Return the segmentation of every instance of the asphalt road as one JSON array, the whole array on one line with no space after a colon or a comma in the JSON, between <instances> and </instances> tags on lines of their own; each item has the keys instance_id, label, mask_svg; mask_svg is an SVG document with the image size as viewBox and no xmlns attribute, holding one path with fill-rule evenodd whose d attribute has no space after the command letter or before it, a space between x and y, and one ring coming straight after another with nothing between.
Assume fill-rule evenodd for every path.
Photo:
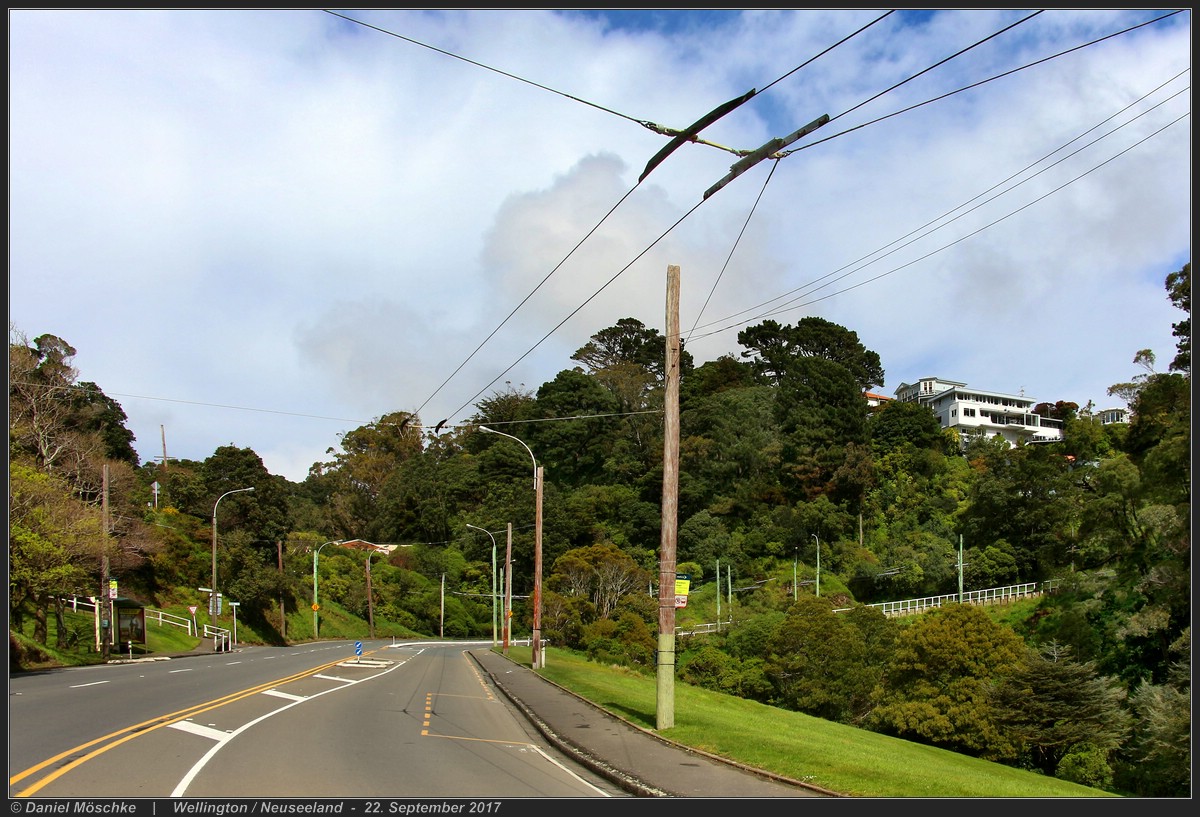
<instances>
[{"instance_id":1,"label":"asphalt road","mask_svg":"<svg viewBox=\"0 0 1200 817\"><path fill-rule=\"evenodd\" d=\"M591 769L574 762L537 732L516 706L502 696L461 644L367 643L361 656L354 655L352 642L331 642L302 648L247 648L238 652L168 661L106 666L14 677L10 684L10 797L232 798L627 797L628 793Z\"/></svg>"}]
</instances>

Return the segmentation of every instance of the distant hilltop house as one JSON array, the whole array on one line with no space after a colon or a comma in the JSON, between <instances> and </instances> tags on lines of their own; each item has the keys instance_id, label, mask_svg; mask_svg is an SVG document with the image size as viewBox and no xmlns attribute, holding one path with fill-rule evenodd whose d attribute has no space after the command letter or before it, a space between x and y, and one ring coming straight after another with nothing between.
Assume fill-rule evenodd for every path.
<instances>
[{"instance_id":1,"label":"distant hilltop house","mask_svg":"<svg viewBox=\"0 0 1200 817\"><path fill-rule=\"evenodd\" d=\"M1053 442L1063 440L1063 421L1042 417L1032 411L1037 402L1024 396L985 391L967 387L964 383L929 377L922 378L913 384L903 383L896 390L896 399L903 402L916 402L928 406L936 415L942 428L952 428L957 430L963 443L977 436L1002 436L1009 444ZM869 403L872 396L878 399L882 396L868 394Z\"/></svg>"},{"instance_id":2,"label":"distant hilltop house","mask_svg":"<svg viewBox=\"0 0 1200 817\"><path fill-rule=\"evenodd\" d=\"M1125 408L1108 408L1096 412L1095 415L1103 425L1119 423L1125 423L1129 421L1129 411Z\"/></svg>"}]
</instances>

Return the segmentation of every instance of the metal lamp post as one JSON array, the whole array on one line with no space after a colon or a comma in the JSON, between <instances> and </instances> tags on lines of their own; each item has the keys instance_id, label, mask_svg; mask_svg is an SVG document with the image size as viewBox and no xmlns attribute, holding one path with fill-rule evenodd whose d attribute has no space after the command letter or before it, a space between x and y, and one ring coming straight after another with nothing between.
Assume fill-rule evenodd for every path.
<instances>
[{"instance_id":1,"label":"metal lamp post","mask_svg":"<svg viewBox=\"0 0 1200 817\"><path fill-rule=\"evenodd\" d=\"M212 519L212 592L210 598L210 613L215 620L217 614L217 603L216 598L218 594L217 573L217 507L222 499L234 493L252 491L255 487L248 487L229 491L221 495L214 504Z\"/></svg>"},{"instance_id":2,"label":"metal lamp post","mask_svg":"<svg viewBox=\"0 0 1200 817\"><path fill-rule=\"evenodd\" d=\"M312 607L313 611L314 641L319 635L319 623L318 612L319 608L318 599L318 561L320 551L326 546L332 544L341 544L341 540L332 540L321 545L314 551L313 560L313 602Z\"/></svg>"},{"instance_id":3,"label":"metal lamp post","mask_svg":"<svg viewBox=\"0 0 1200 817\"><path fill-rule=\"evenodd\" d=\"M541 593L542 567L542 490L537 461L528 445L515 436L480 425L479 430L509 438L521 444L528 452L533 463L533 475L535 495L535 553L533 602L533 628L531 644L532 652L532 665L535 669L545 667L541 644L541 608L542 604Z\"/></svg>"},{"instance_id":4,"label":"metal lamp post","mask_svg":"<svg viewBox=\"0 0 1200 817\"><path fill-rule=\"evenodd\" d=\"M797 601L798 597L797 590L797 575L798 553L798 546L794 550L793 575L793 602ZM719 599L719 585L718 587L718 601Z\"/></svg>"},{"instance_id":5,"label":"metal lamp post","mask_svg":"<svg viewBox=\"0 0 1200 817\"><path fill-rule=\"evenodd\" d=\"M491 590L492 610L493 650L497 645L497 634L498 630L497 619L497 545L494 537L490 532L483 528L467 523L466 527L481 531L487 534L492 542L492 586Z\"/></svg>"},{"instance_id":6,"label":"metal lamp post","mask_svg":"<svg viewBox=\"0 0 1200 817\"><path fill-rule=\"evenodd\" d=\"M818 598L820 595L820 544L818 536L816 534L812 534L812 536L816 542L816 578L815 593Z\"/></svg>"}]
</instances>

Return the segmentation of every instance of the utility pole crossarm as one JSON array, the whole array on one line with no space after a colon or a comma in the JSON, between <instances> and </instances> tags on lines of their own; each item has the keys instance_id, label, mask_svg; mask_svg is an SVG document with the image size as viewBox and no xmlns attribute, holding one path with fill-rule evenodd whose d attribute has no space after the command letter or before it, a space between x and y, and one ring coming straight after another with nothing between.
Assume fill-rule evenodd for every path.
<instances>
[{"instance_id":1,"label":"utility pole crossarm","mask_svg":"<svg viewBox=\"0 0 1200 817\"><path fill-rule=\"evenodd\" d=\"M672 153L686 141L696 141L697 134L706 127L752 98L757 93L756 89L751 89L748 93L722 104L702 117L686 129L677 133L672 140L649 161L638 180L640 184L649 174Z\"/></svg>"},{"instance_id":2,"label":"utility pole crossarm","mask_svg":"<svg viewBox=\"0 0 1200 817\"><path fill-rule=\"evenodd\" d=\"M829 115L825 114L802 128L785 137L772 139L756 150L733 164L729 173L706 191L703 196L705 200L750 168L783 148L815 130L827 123L830 119Z\"/></svg>"}]
</instances>

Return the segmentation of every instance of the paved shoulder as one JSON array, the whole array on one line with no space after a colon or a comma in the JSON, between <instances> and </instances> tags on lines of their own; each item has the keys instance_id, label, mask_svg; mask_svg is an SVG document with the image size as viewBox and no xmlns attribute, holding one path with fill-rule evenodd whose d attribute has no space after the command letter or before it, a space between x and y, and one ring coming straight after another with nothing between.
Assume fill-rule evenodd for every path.
<instances>
[{"instance_id":1,"label":"paved shoulder","mask_svg":"<svg viewBox=\"0 0 1200 817\"><path fill-rule=\"evenodd\" d=\"M621 719L548 680L527 667L487 648L469 652L497 686L552 744L634 795L653 797L829 797L837 794L744 766L678 744Z\"/></svg>"}]
</instances>

